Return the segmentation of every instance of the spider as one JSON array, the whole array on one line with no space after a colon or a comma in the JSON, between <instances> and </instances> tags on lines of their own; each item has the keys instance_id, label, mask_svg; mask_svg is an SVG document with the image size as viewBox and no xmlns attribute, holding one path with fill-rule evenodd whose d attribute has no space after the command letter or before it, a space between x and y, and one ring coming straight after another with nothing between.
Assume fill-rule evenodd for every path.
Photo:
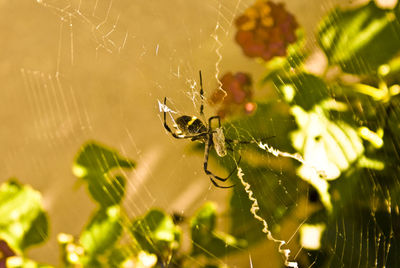
<instances>
[{"instance_id":1,"label":"spider","mask_svg":"<svg viewBox=\"0 0 400 268\"><path fill-rule=\"evenodd\" d=\"M233 140L226 139L221 125L221 120L219 116L212 116L208 118L208 123L205 123L195 116L191 116L185 115L178 117L175 121L174 127L177 131L173 132L168 125L166 119L166 109L164 109L164 127L175 139L191 139L191 141L198 141L205 144L203 168L205 173L208 175L213 185L219 188L230 188L235 185L226 186L222 186L217 183L216 180L224 182L234 173L235 169L233 169L227 177L220 177L212 173L208 168L209 155L211 148L214 148L218 156L223 157L227 155L227 144L230 148L230 142L233 142ZM200 116L204 119L204 95L201 71L199 71L200 81L200 96L201 100L200 111ZM213 119L218 121L218 127L213 130L212 126ZM164 107L166 107L167 97L164 97ZM239 163L241 159L240 157L238 163Z\"/></svg>"}]
</instances>

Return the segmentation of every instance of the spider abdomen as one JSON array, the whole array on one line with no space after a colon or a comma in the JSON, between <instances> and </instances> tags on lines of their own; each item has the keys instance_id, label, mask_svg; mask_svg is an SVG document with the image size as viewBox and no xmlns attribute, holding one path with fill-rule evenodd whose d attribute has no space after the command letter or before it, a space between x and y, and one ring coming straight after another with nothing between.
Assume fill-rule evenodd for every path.
<instances>
[{"instance_id":1,"label":"spider abdomen","mask_svg":"<svg viewBox=\"0 0 400 268\"><path fill-rule=\"evenodd\" d=\"M182 116L181 116L176 119L176 123L179 130L185 135L196 134L203 133L207 132L207 128L201 120L194 116L190 116L184 115Z\"/></svg>"},{"instance_id":2,"label":"spider abdomen","mask_svg":"<svg viewBox=\"0 0 400 268\"><path fill-rule=\"evenodd\" d=\"M225 144L225 137L223 131L221 127L218 128L217 127L213 133L212 132L212 137L214 148L218 156L223 157L227 154L227 152Z\"/></svg>"}]
</instances>

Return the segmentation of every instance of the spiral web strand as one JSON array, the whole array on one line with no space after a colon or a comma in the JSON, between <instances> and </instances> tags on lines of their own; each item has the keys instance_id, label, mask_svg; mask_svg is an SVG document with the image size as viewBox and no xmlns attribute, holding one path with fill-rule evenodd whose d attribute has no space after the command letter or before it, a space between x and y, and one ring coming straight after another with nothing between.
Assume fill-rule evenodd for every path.
<instances>
[{"instance_id":1,"label":"spiral web strand","mask_svg":"<svg viewBox=\"0 0 400 268\"><path fill-rule=\"evenodd\" d=\"M307 161L303 159L301 155L297 153L293 154L287 152L283 152L270 146L266 143L264 144L260 142L259 144L258 142L258 147L277 157L282 156L280 157L290 158L294 159L306 166L310 167L321 177L326 177L326 174L324 170L317 169L316 167Z\"/></svg>"},{"instance_id":2,"label":"spiral web strand","mask_svg":"<svg viewBox=\"0 0 400 268\"><path fill-rule=\"evenodd\" d=\"M278 249L279 253L280 253L284 256L285 260L284 264L288 267L297 268L298 266L297 262L293 262L289 261L290 250L288 249L282 249L282 247L287 243L283 240L280 240L273 237L271 232L265 219L264 219L256 213L260 208L257 200L254 196L254 194L251 189L251 185L245 181L243 177L244 175L243 171L239 166L238 169L237 175L241 182L244 187L245 190L248 195L249 200L252 201L252 205L250 209L250 211L255 219L261 222L262 222L263 226L262 232L266 234L268 239L269 240L279 244Z\"/></svg>"}]
</instances>

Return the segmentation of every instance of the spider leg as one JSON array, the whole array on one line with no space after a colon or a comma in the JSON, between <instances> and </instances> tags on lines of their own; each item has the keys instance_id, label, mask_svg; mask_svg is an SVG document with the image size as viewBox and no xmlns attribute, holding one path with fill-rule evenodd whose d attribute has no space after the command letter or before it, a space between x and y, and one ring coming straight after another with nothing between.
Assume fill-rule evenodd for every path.
<instances>
[{"instance_id":1,"label":"spider leg","mask_svg":"<svg viewBox=\"0 0 400 268\"><path fill-rule=\"evenodd\" d=\"M171 130L172 129L168 126L166 118L166 111L164 108L163 116L164 124L163 124L165 129L175 138L180 139L181 139L183 138L179 136ZM164 99L164 104L166 107L167 98L166 96Z\"/></svg>"},{"instance_id":2,"label":"spider leg","mask_svg":"<svg viewBox=\"0 0 400 268\"><path fill-rule=\"evenodd\" d=\"M220 116L213 116L209 118L208 121L209 126L211 129L211 123L213 119L218 119L218 127L220 128L221 127Z\"/></svg>"},{"instance_id":3,"label":"spider leg","mask_svg":"<svg viewBox=\"0 0 400 268\"><path fill-rule=\"evenodd\" d=\"M203 118L204 120L204 92L203 88L202 77L201 70L199 71L200 83L200 97L201 101L200 110L200 114Z\"/></svg>"},{"instance_id":4,"label":"spider leg","mask_svg":"<svg viewBox=\"0 0 400 268\"><path fill-rule=\"evenodd\" d=\"M219 187L217 188L222 188L226 189L227 188L231 188L235 186L236 185L225 186L221 186L218 184L210 177L210 179L214 186Z\"/></svg>"},{"instance_id":5,"label":"spider leg","mask_svg":"<svg viewBox=\"0 0 400 268\"><path fill-rule=\"evenodd\" d=\"M233 169L227 177L223 178L215 175L210 171L209 172L208 167L209 153L211 148L211 144L212 140L209 138L206 143L204 157L204 169L205 173L209 176L211 181L216 187L221 188L230 188L234 186L235 185L225 186L221 186L216 183L215 180L218 180L224 182L230 177L232 176L236 169ZM240 156L238 163L239 164L241 160L241 158Z\"/></svg>"}]
</instances>

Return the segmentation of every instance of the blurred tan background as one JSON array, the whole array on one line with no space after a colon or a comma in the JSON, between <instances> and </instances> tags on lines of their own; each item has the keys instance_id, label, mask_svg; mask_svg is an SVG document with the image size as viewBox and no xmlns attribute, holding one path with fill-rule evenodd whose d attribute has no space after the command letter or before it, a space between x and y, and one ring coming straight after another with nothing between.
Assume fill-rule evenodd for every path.
<instances>
[{"instance_id":1,"label":"blurred tan background","mask_svg":"<svg viewBox=\"0 0 400 268\"><path fill-rule=\"evenodd\" d=\"M10 1L0 0L0 117L2 124L0 131L0 183L14 176L21 182L30 184L42 193L50 216L51 236L47 243L30 251L30 256L39 261L58 264L57 233L62 232L78 235L95 206L88 196L84 187L74 188L76 180L71 171L72 162L80 146L88 140L95 140L117 149L124 155L137 161L137 169L128 175L128 193L125 204L130 216L139 216L152 207L160 207L169 212L175 211L190 215L207 200L218 200L221 213L225 210L230 191L214 188L202 171L202 155L194 155L187 152L187 142L173 139L163 128L157 102L168 96L173 109L188 115L198 114L197 87L191 88L198 79L198 70L202 70L206 95L216 88L217 65L220 72L245 70L260 76L262 69L258 63L243 56L241 50L234 42L234 18L254 1L244 0L213 0L191 1L179 0L157 1L117 0L93 0L69 1L43 0L38 2L31 0ZM293 13L309 35L313 34L317 22L323 13L334 5L333 1L306 0L302 1L286 1L287 9ZM249 252L244 252L241 256L223 260L235 267L249 267ZM263 267L257 260L265 259L266 246L261 246L253 254L254 267ZM212 107L206 107L206 115L212 115Z\"/></svg>"}]
</instances>

